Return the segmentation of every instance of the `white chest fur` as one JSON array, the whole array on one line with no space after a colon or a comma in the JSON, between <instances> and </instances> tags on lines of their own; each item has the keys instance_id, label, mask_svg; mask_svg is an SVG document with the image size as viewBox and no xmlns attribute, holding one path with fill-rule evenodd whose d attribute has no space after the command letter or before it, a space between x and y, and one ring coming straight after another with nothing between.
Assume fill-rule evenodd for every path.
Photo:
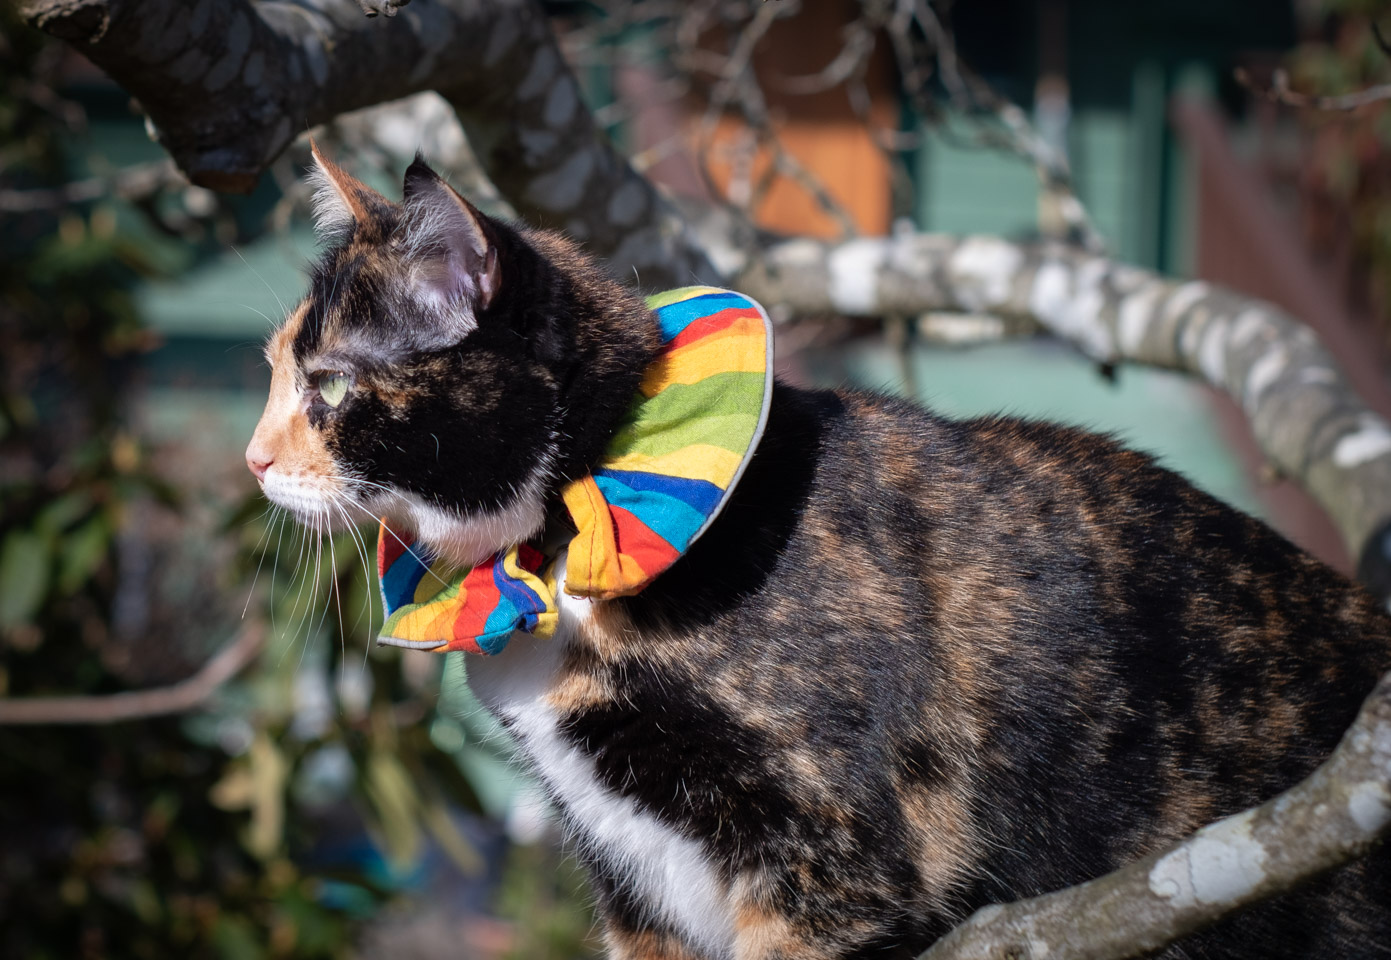
<instances>
[{"instance_id":1,"label":"white chest fur","mask_svg":"<svg viewBox=\"0 0 1391 960\"><path fill-rule=\"evenodd\" d=\"M619 872L649 909L653 919L673 929L694 948L712 958L727 958L733 955L733 922L726 888L699 843L680 834L629 799L609 790L597 777L592 759L564 739L557 730L558 714L545 698L555 680L566 643L590 612L590 601L567 596L560 590L560 625L554 638L545 641L519 636L499 656L475 658L469 662L468 683L476 697L497 716L507 719L526 757L591 845L611 868ZM563 567L557 578L563 583Z\"/></svg>"}]
</instances>

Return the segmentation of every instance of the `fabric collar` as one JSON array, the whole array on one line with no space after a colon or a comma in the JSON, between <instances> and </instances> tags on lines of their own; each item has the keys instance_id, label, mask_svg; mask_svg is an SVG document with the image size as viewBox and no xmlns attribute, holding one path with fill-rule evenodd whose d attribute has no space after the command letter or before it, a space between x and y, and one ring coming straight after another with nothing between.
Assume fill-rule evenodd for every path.
<instances>
[{"instance_id":1,"label":"fabric collar","mask_svg":"<svg viewBox=\"0 0 1391 960\"><path fill-rule=\"evenodd\" d=\"M538 543L516 545L461 574L382 520L379 532L378 571L387 618L379 638L380 643L437 652L499 653L518 629L543 638L553 635L558 620L556 560L566 554L564 590L574 596L605 599L636 594L674 563L719 515L753 454L766 425L773 381L771 323L760 304L740 294L710 287L684 287L647 298L659 322L664 348L647 370L628 411L594 473L565 486L561 496L577 532L568 543L548 552Z\"/></svg>"}]
</instances>

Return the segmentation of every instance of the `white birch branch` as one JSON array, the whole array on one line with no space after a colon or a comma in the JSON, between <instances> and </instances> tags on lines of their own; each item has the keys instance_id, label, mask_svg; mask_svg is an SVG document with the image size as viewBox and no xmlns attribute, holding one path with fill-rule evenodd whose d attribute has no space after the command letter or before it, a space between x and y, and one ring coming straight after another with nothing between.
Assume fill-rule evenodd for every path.
<instances>
[{"instance_id":1,"label":"white birch branch","mask_svg":"<svg viewBox=\"0 0 1391 960\"><path fill-rule=\"evenodd\" d=\"M1102 363L1132 362L1187 372L1226 392L1240 405L1263 452L1280 471L1303 485L1329 513L1358 562L1361 579L1384 598L1391 595L1391 425L1365 407L1309 328L1274 305L1200 281L1179 281L1056 243L1016 243L997 237L908 234L827 244L807 239L767 240L754 260L727 244L713 259L730 269L740 290L796 315L915 316L939 310L990 315L1042 326ZM709 223L697 232L713 251L720 239Z\"/></svg>"}]
</instances>

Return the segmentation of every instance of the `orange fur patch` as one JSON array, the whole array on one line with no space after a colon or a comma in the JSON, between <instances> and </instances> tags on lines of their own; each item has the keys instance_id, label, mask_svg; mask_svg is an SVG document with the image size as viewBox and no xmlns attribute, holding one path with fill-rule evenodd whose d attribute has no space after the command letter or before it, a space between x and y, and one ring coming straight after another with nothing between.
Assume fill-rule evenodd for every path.
<instances>
[{"instance_id":1,"label":"orange fur patch","mask_svg":"<svg viewBox=\"0 0 1391 960\"><path fill-rule=\"evenodd\" d=\"M697 956L689 951L676 938L653 931L634 931L611 926L606 930L605 938L610 960L698 960Z\"/></svg>"},{"instance_id":2,"label":"orange fur patch","mask_svg":"<svg viewBox=\"0 0 1391 960\"><path fill-rule=\"evenodd\" d=\"M788 917L767 905L766 898L767 878L746 873L737 879L731 891L731 896L734 901L735 960L761 960L778 956L813 958L824 955L809 935L800 932Z\"/></svg>"},{"instance_id":3,"label":"orange fur patch","mask_svg":"<svg viewBox=\"0 0 1391 960\"><path fill-rule=\"evenodd\" d=\"M299 381L297 365L292 350L294 339L308 312L307 301L295 309L284 324L272 337L267 347L267 357L272 367L272 381L267 402L252 439L251 446L286 475L297 479L326 481L335 476L337 472L321 433L310 425Z\"/></svg>"}]
</instances>

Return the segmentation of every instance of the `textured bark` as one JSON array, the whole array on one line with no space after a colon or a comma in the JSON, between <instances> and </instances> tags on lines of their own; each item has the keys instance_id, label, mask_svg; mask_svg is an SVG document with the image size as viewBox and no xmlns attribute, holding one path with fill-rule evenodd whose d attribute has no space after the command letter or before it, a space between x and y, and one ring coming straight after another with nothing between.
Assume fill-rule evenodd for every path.
<instances>
[{"instance_id":1,"label":"textured bark","mask_svg":"<svg viewBox=\"0 0 1391 960\"><path fill-rule=\"evenodd\" d=\"M368 17L352 2L307 3L231 0L23 0L21 10L31 24L71 43L138 99L160 141L193 183L220 191L248 192L268 165L305 129L351 110L428 89L439 91L455 108L479 158L520 215L532 223L561 229L587 242L624 277L636 269L644 285L662 287L716 276L700 249L688 240L681 220L598 132L538 3L527 0L434 0L380 5L388 17Z\"/></svg>"},{"instance_id":2,"label":"textured bark","mask_svg":"<svg viewBox=\"0 0 1391 960\"><path fill-rule=\"evenodd\" d=\"M1209 925L1231 911L1281 893L1318 874L1363 855L1391 831L1391 674L1384 676L1330 759L1303 782L1263 805L1216 822L1178 844L1096 880L1034 899L983 908L922 955L921 960L1057 960L1121 960L1146 954Z\"/></svg>"},{"instance_id":3,"label":"textured bark","mask_svg":"<svg viewBox=\"0 0 1391 960\"><path fill-rule=\"evenodd\" d=\"M1023 330L1032 322L1067 340L1101 363L1134 362L1188 372L1225 391L1242 406L1262 451L1278 469L1304 486L1330 514L1360 565L1364 580L1383 597L1391 596L1391 583L1383 579L1391 564L1391 425L1368 409L1346 383L1329 354L1306 326L1271 304L1198 281L1177 281L1059 244L1017 244L993 236L959 237L908 233L888 238L865 238L834 245L803 239L770 241L757 258L736 264L738 289L795 314L835 313L856 316L916 316L938 310L999 316ZM716 243L717 231L702 230L706 243ZM716 262L735 262L733 249Z\"/></svg>"}]
</instances>

